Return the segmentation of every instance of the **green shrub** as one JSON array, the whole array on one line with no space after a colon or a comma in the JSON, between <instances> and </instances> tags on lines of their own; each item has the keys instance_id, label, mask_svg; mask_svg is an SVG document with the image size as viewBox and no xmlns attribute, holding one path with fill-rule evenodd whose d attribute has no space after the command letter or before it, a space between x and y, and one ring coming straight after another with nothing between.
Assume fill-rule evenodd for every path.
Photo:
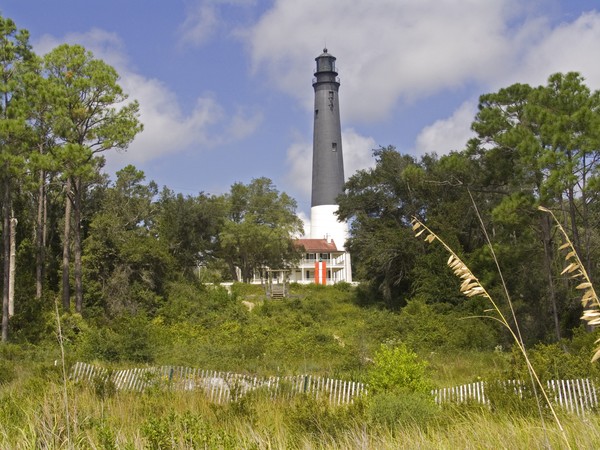
<instances>
[{"instance_id":1,"label":"green shrub","mask_svg":"<svg viewBox=\"0 0 600 450\"><path fill-rule=\"evenodd\" d=\"M53 309L53 300L45 296L38 299L31 295L14 302L19 306L16 308L15 315L10 319L11 337L15 342L28 343L38 343L42 342L52 335L56 328L56 320Z\"/></svg>"},{"instance_id":2,"label":"green shrub","mask_svg":"<svg viewBox=\"0 0 600 450\"><path fill-rule=\"evenodd\" d=\"M100 445L100 448L104 450L117 450L118 448L116 440L116 434L114 430L105 422L107 421L103 421L97 425L96 428L97 437Z\"/></svg>"},{"instance_id":3,"label":"green shrub","mask_svg":"<svg viewBox=\"0 0 600 450\"><path fill-rule=\"evenodd\" d=\"M63 342L65 346L77 345L85 335L89 328L87 323L81 315L77 313L71 313L67 312L62 314L60 317L61 330L62 334ZM48 319L51 323L52 329L56 333L56 316L49 316Z\"/></svg>"},{"instance_id":4,"label":"green shrub","mask_svg":"<svg viewBox=\"0 0 600 450\"><path fill-rule=\"evenodd\" d=\"M116 386L113 380L111 372L107 375L98 375L93 378L92 383L95 395L102 400L113 397L116 393Z\"/></svg>"},{"instance_id":5,"label":"green shrub","mask_svg":"<svg viewBox=\"0 0 600 450\"><path fill-rule=\"evenodd\" d=\"M420 300L411 300L407 304L400 312L398 316L397 325L402 341L406 343L412 348L427 351L439 350L447 345L450 332L448 325L446 316L436 312L433 307Z\"/></svg>"},{"instance_id":6,"label":"green shrub","mask_svg":"<svg viewBox=\"0 0 600 450\"><path fill-rule=\"evenodd\" d=\"M81 357L87 360L98 360L110 362L115 362L121 360L123 351L121 347L122 341L122 337L112 329L107 327L100 328L91 328L86 335L81 345L80 349Z\"/></svg>"},{"instance_id":7,"label":"green shrub","mask_svg":"<svg viewBox=\"0 0 600 450\"><path fill-rule=\"evenodd\" d=\"M353 288L353 287L350 283L346 282L339 282L334 285L334 287L335 289L342 292L350 292Z\"/></svg>"},{"instance_id":8,"label":"green shrub","mask_svg":"<svg viewBox=\"0 0 600 450\"><path fill-rule=\"evenodd\" d=\"M144 423L141 430L143 435L146 439L147 444L147 448L154 450L160 450L174 448L173 432L175 415L173 414L166 420L160 417L151 417Z\"/></svg>"},{"instance_id":9,"label":"green shrub","mask_svg":"<svg viewBox=\"0 0 600 450\"><path fill-rule=\"evenodd\" d=\"M431 305L418 298L409 301L405 307L399 313L397 321L397 328L400 338L412 348L421 351L434 352L449 350L491 350L498 344L498 335L496 327L490 321L476 317L484 314L482 303L478 305L467 302L459 308L446 303L440 303Z\"/></svg>"},{"instance_id":10,"label":"green shrub","mask_svg":"<svg viewBox=\"0 0 600 450\"><path fill-rule=\"evenodd\" d=\"M121 334L122 338L123 359L129 361L147 363L152 363L154 360L155 343L153 338L155 334L152 329L152 325L144 315L137 315L135 316L125 316L119 322L117 330Z\"/></svg>"},{"instance_id":11,"label":"green shrub","mask_svg":"<svg viewBox=\"0 0 600 450\"><path fill-rule=\"evenodd\" d=\"M170 283L167 288L167 301L160 309L158 313L165 323L169 324L187 320L195 320L201 313L201 302L207 295L207 288L194 283L184 282L179 281Z\"/></svg>"},{"instance_id":12,"label":"green shrub","mask_svg":"<svg viewBox=\"0 0 600 450\"><path fill-rule=\"evenodd\" d=\"M593 344L592 340L597 333L588 333L589 336L577 336L573 345L567 340L551 344L538 344L528 351L529 358L539 378L543 381L554 379L600 378L600 369L597 364L592 364L591 361ZM517 350L513 348L513 366L511 376L527 380L529 376L523 356Z\"/></svg>"},{"instance_id":13,"label":"green shrub","mask_svg":"<svg viewBox=\"0 0 600 450\"><path fill-rule=\"evenodd\" d=\"M368 380L370 391L374 393L391 392L413 392L429 394L433 386L427 376L427 362L421 360L417 354L412 352L403 342L395 345L389 344L382 344L374 356L374 364L369 371Z\"/></svg>"},{"instance_id":14,"label":"green shrub","mask_svg":"<svg viewBox=\"0 0 600 450\"><path fill-rule=\"evenodd\" d=\"M248 296L265 296L265 287L259 284L254 284L235 282L231 287L232 294L238 298L242 298Z\"/></svg>"},{"instance_id":15,"label":"green shrub","mask_svg":"<svg viewBox=\"0 0 600 450\"><path fill-rule=\"evenodd\" d=\"M86 327L86 331L80 339L79 356L87 360L99 360L111 362L128 361L132 362L151 363L155 360L156 342L158 334L146 316L141 314L135 316L125 315L116 320L109 326L103 325Z\"/></svg>"}]
</instances>

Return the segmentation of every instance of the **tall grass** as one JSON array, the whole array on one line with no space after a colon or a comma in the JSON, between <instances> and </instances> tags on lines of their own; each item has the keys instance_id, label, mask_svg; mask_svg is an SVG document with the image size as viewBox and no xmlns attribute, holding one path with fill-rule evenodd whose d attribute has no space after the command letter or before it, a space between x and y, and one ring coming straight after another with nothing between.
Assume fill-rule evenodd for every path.
<instances>
[{"instance_id":1,"label":"tall grass","mask_svg":"<svg viewBox=\"0 0 600 450\"><path fill-rule=\"evenodd\" d=\"M450 255L447 264L455 275L461 280L460 292L468 297L481 297L491 305L490 315L486 316L491 319L497 321L505 327L513 338L514 343L523 357L532 380L532 387L537 401L539 391L545 402L545 405L550 411L556 425L561 432L564 442L569 449L569 441L558 416L530 360L521 335L510 298L506 289L506 284L502 281L506 294L506 299L514 321L513 327L496 301L469 268L448 244L416 217L412 217L412 225L417 237L424 235L424 240L430 244L435 241L439 242ZM538 402L539 416L544 430L545 424L542 409ZM491 243L488 238L489 247L493 250ZM497 259L493 253L494 261L498 264ZM547 441L549 436L545 435ZM501 273L498 265L498 272Z\"/></svg>"},{"instance_id":2,"label":"tall grass","mask_svg":"<svg viewBox=\"0 0 600 450\"><path fill-rule=\"evenodd\" d=\"M60 357L63 386L63 401L66 418L66 424L67 442L70 442L70 429L69 406L69 400L67 384L67 376L65 352L62 328L58 305L58 299L55 297L54 307L55 305L55 312L57 331L57 337L60 349L61 359Z\"/></svg>"},{"instance_id":3,"label":"tall grass","mask_svg":"<svg viewBox=\"0 0 600 450\"><path fill-rule=\"evenodd\" d=\"M425 422L402 422L397 425L375 421L362 401L349 407L335 408L312 398L300 398L290 401L275 401L259 395L247 397L244 401L225 405L215 405L208 402L201 393L189 392L150 391L142 394L119 392L105 398L99 397L93 385L71 385L69 420L61 405L62 387L59 382L47 382L25 395L16 394L12 406L0 406L0 448L22 449L35 448L58 449L74 448L131 449L190 449L194 448L247 449L283 448L290 449L365 449L430 448L443 449L466 448L474 449L495 448L597 448L600 444L600 419L596 414L581 418L573 416L562 416L563 430L552 422L543 430L539 418L531 415L487 410L470 406L454 406L439 410ZM20 412L7 422L7 411L16 407Z\"/></svg>"}]
</instances>

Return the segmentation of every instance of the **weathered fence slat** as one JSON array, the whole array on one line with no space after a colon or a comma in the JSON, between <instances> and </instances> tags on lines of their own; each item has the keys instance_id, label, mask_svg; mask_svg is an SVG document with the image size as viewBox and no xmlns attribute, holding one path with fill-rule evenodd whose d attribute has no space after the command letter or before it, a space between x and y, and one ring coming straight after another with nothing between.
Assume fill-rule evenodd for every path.
<instances>
[{"instance_id":1,"label":"weathered fence slat","mask_svg":"<svg viewBox=\"0 0 600 450\"><path fill-rule=\"evenodd\" d=\"M558 387L559 385L559 395L561 399L561 406L565 408L566 409L568 409L568 404L567 399L565 393L565 385L564 380L559 380Z\"/></svg>"},{"instance_id":2,"label":"weathered fence slat","mask_svg":"<svg viewBox=\"0 0 600 450\"><path fill-rule=\"evenodd\" d=\"M579 381L580 380L572 380L571 383L573 390L573 394L574 400L576 407L577 415L581 415L584 412L582 398L580 394Z\"/></svg>"},{"instance_id":3,"label":"weathered fence slat","mask_svg":"<svg viewBox=\"0 0 600 450\"><path fill-rule=\"evenodd\" d=\"M566 380L567 388L567 393L569 400L570 406L571 404L570 412L575 412L579 414L578 406L573 388L573 384L570 380Z\"/></svg>"},{"instance_id":4,"label":"weathered fence slat","mask_svg":"<svg viewBox=\"0 0 600 450\"><path fill-rule=\"evenodd\" d=\"M572 380L548 380L546 384L550 397L554 403L570 413L581 415L598 407L597 393L593 380L587 379L574 379ZM477 382L470 384L432 390L432 394L436 403L440 405L446 403L460 403L471 401L489 405L489 400L486 394L486 382ZM512 392L521 399L527 390L527 385L520 380L508 380L499 384L508 392Z\"/></svg>"}]
</instances>

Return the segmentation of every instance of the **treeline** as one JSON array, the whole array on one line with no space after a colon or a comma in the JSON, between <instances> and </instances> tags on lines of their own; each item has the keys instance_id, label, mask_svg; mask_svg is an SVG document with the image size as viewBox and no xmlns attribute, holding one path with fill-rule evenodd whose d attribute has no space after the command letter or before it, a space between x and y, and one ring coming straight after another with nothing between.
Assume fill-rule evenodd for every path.
<instances>
[{"instance_id":1,"label":"treeline","mask_svg":"<svg viewBox=\"0 0 600 450\"><path fill-rule=\"evenodd\" d=\"M296 202L284 193L279 193L268 178L259 178L248 184L235 183L228 194L184 196L164 188L160 193L156 183L146 181L143 173L131 165L122 169L113 182L103 173L104 151L125 150L143 127L139 120L138 102L129 99L118 83L119 77L116 70L79 45L61 45L41 57L32 51L27 30L19 30L12 20L0 16L0 188L2 220L2 341L9 340L9 323L15 339L34 340L47 329L43 322L44 313L58 303L65 312L73 311L100 318L140 312L151 313L166 299L166 285L173 280L197 280L194 270L201 266L218 281L222 278L247 281L258 267L278 267L293 262L297 255L291 237L302 232L302 223L295 213Z\"/></svg>"},{"instance_id":2,"label":"treeline","mask_svg":"<svg viewBox=\"0 0 600 450\"><path fill-rule=\"evenodd\" d=\"M19 30L11 20L0 17L0 170L2 274L2 338L31 342L48 334L48 315L57 303L64 312L78 311L101 327L120 317L137 314L151 318L169 302L171 286L198 283L198 267L205 281L248 280L263 267L280 268L293 263L299 255L291 239L302 231L294 199L278 191L267 177L233 185L227 194L186 196L158 186L133 166L124 167L112 181L102 171L105 152L126 148L142 129L136 101L129 100L119 85L116 71L80 46L62 44L41 58L32 51L26 30ZM413 216L425 222L459 254L500 303L509 292L527 342L558 341L580 325L580 297L564 268L564 257L559 250L561 242L548 215L537 211L539 205L552 209L561 220L593 281L599 277L599 207L600 92L589 90L579 73L553 74L545 86L514 85L482 97L472 127L476 135L464 148L441 157L427 155L417 158L401 154L391 147L374 150L375 167L352 174L340 199L339 217L351 223L351 236L347 244L352 255L356 279L364 282L357 292L358 301L398 310L413 300L439 314L485 315L485 306L476 298L466 299L460 294L458 281L444 263L448 257L442 249L416 240L410 224ZM503 276L486 242L490 239Z\"/></svg>"},{"instance_id":3,"label":"treeline","mask_svg":"<svg viewBox=\"0 0 600 450\"><path fill-rule=\"evenodd\" d=\"M560 252L561 236L556 233L549 215L536 209L539 205L553 210L572 239L573 244L593 281L599 277L598 255L600 250L599 160L600 154L600 92L590 90L577 72L550 76L546 85L537 87L517 84L480 97L478 112L472 124L476 137L468 142L465 149L441 157L426 155L419 159L399 153L392 147L375 150L376 167L356 173L348 181L346 194L341 198L340 217L351 220L350 248L359 278L370 281L370 292L364 294L364 301L384 301L389 308L401 308L414 297L441 308L456 305L464 306L466 299L459 294L459 282L445 265L448 256L443 249L425 244L414 236L410 222L413 216L425 222L455 250L502 305L507 303L502 281L506 283L507 291L516 307L516 315L529 342L558 340L580 324L581 294L563 271L565 255ZM489 237L499 264L500 274L487 242Z\"/></svg>"}]
</instances>

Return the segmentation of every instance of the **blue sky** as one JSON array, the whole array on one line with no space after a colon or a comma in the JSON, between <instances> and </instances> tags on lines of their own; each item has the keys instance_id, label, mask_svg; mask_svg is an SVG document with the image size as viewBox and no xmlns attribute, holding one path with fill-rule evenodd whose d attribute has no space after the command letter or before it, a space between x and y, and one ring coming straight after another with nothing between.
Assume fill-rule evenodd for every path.
<instances>
[{"instance_id":1,"label":"blue sky","mask_svg":"<svg viewBox=\"0 0 600 450\"><path fill-rule=\"evenodd\" d=\"M543 85L550 73L578 71L586 78L589 88L600 89L600 9L598 2L577 0L290 0L117 0L2 0L0 13L30 31L33 48L41 55L60 43L79 43L118 69L125 92L140 102L144 130L125 153L110 152L106 154L110 174L130 163L143 170L148 178L185 194L226 192L233 183L263 176L271 178L279 189L296 198L302 216L309 213L314 58L326 47L336 58L341 81L340 100L346 177L373 164L371 149L392 144L401 152L418 156L429 151L441 154L465 147L479 96L516 82Z\"/></svg>"}]
</instances>

